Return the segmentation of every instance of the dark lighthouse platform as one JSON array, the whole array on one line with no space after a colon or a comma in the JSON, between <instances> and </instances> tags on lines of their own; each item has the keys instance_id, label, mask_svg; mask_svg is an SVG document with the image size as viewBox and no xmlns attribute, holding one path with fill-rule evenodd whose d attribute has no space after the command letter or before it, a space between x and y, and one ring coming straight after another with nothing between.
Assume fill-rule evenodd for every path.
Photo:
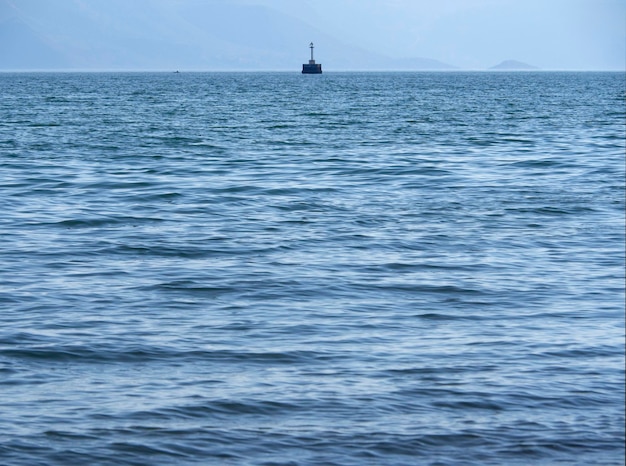
<instances>
[{"instance_id":1,"label":"dark lighthouse platform","mask_svg":"<svg viewBox=\"0 0 626 466\"><path fill-rule=\"evenodd\" d=\"M311 58L308 64L302 64L302 74L322 74L322 69L321 64L316 64L314 59L313 52L314 46L312 41L309 46L311 50Z\"/></svg>"}]
</instances>

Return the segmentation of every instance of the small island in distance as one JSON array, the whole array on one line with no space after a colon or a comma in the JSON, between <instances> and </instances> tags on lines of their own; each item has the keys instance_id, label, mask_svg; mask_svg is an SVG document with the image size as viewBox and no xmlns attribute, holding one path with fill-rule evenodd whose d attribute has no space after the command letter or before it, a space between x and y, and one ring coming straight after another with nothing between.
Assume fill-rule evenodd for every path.
<instances>
[{"instance_id":1,"label":"small island in distance","mask_svg":"<svg viewBox=\"0 0 626 466\"><path fill-rule=\"evenodd\" d=\"M514 60L505 60L498 64L488 69L491 70L514 71L524 71L539 70L540 68L526 63Z\"/></svg>"}]
</instances>

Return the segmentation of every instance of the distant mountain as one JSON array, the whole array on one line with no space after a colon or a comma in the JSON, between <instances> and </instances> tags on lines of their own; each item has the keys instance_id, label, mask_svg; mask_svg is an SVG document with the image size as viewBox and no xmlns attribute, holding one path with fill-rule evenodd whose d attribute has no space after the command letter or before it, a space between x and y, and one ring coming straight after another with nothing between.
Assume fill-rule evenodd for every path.
<instances>
[{"instance_id":1,"label":"distant mountain","mask_svg":"<svg viewBox=\"0 0 626 466\"><path fill-rule=\"evenodd\" d=\"M396 70L430 70L435 71L452 70L459 69L456 67L434 59L412 57L414 58L389 59L385 69Z\"/></svg>"},{"instance_id":2,"label":"distant mountain","mask_svg":"<svg viewBox=\"0 0 626 466\"><path fill-rule=\"evenodd\" d=\"M513 71L522 71L539 70L539 68L529 64L522 62L514 60L506 60L488 69L492 70Z\"/></svg>"},{"instance_id":3,"label":"distant mountain","mask_svg":"<svg viewBox=\"0 0 626 466\"><path fill-rule=\"evenodd\" d=\"M450 65L428 58L395 59L347 44L307 23L271 8L251 4L242 0L217 1L205 0L41 0L0 0L0 70L56 69L113 70L298 70L309 58L308 42L315 42L315 59L323 64L324 70L374 70L379 69L438 70L453 69Z\"/></svg>"}]
</instances>

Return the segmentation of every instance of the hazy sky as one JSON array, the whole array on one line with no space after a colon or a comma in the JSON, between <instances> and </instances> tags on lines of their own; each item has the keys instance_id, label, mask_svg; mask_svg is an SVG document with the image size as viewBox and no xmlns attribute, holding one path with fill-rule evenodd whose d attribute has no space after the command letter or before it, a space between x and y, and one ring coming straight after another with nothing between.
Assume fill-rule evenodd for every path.
<instances>
[{"instance_id":1,"label":"hazy sky","mask_svg":"<svg viewBox=\"0 0 626 466\"><path fill-rule=\"evenodd\" d=\"M510 58L547 70L626 70L626 0L0 0L0 69L44 68L50 66L75 68L130 69L219 69L228 67L251 69L297 69L308 56L308 41L317 42L316 57L330 69L357 69L361 66L401 67L410 62L398 59L411 58L433 59L458 68L484 70Z\"/></svg>"},{"instance_id":2,"label":"hazy sky","mask_svg":"<svg viewBox=\"0 0 626 466\"><path fill-rule=\"evenodd\" d=\"M626 60L626 0L296 0L250 0L255 2L275 7L299 16L306 16L333 34L371 50L399 58L415 56L433 58L464 68L484 69L506 59L516 59L547 69L624 69Z\"/></svg>"}]
</instances>

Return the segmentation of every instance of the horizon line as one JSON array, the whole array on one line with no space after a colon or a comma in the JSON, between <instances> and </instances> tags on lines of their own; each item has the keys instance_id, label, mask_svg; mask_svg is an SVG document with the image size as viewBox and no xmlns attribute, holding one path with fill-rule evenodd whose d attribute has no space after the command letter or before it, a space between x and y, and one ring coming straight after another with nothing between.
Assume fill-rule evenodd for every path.
<instances>
[{"instance_id":1,"label":"horizon line","mask_svg":"<svg viewBox=\"0 0 626 466\"><path fill-rule=\"evenodd\" d=\"M193 68L187 69L181 68L177 69L151 68L104 68L100 69L94 68L15 68L11 69L0 69L0 73L69 73L73 72L88 73L108 73L112 72L129 73L151 72L152 73L185 73L236 72L245 72L301 73L300 69L230 69L226 68L220 69L209 69ZM365 72L439 72L443 73L466 72L492 72L496 73L517 72L536 73L547 72L626 72L626 68L622 69L564 69L560 68L506 69L478 68L430 69L411 69L395 68L379 69L375 68L365 69L336 69L332 70L325 69L324 73Z\"/></svg>"}]
</instances>

